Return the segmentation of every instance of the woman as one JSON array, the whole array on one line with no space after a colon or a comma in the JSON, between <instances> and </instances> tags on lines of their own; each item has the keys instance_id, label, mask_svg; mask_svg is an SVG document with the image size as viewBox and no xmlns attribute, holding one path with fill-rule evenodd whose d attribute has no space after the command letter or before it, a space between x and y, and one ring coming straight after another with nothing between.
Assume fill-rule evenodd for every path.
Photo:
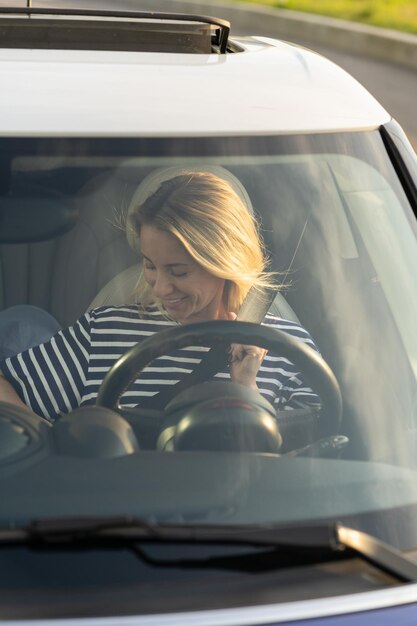
<instances>
[{"instance_id":1,"label":"woman","mask_svg":"<svg viewBox=\"0 0 417 626\"><path fill-rule=\"evenodd\" d=\"M270 277L266 271L266 259L253 216L244 200L229 181L209 171L180 171L175 167L173 175L159 185L154 193L139 202L136 193L130 218L130 235L137 239L144 261L137 287L137 303L131 305L99 307L87 313L72 327L60 332L49 341L3 362L0 393L3 400L27 405L35 412L51 420L81 405L94 404L101 383L107 371L132 345L150 335L170 326L219 319L234 320L249 288L270 286ZM317 398L305 384L294 366L285 359L254 346L232 345L230 351L230 365L228 371L218 372L214 377L227 379L257 389L278 408L291 408L317 403ZM189 347L161 357L149 364L122 397L121 403L128 406L142 405L158 408L158 396L163 389L187 377L209 348ZM296 324L267 315L264 323L286 331L315 347L307 332Z\"/></svg>"}]
</instances>

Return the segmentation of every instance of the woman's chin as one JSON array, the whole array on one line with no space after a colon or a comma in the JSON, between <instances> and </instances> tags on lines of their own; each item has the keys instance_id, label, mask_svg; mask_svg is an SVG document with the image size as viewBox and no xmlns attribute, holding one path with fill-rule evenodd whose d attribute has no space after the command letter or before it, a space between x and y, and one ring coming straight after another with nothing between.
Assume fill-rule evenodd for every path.
<instances>
[{"instance_id":1,"label":"woman's chin","mask_svg":"<svg viewBox=\"0 0 417 626\"><path fill-rule=\"evenodd\" d=\"M162 304L169 316L173 318L176 322L184 323L190 312L186 310L190 308L187 305L186 298L182 299L177 301L169 302L164 301Z\"/></svg>"}]
</instances>

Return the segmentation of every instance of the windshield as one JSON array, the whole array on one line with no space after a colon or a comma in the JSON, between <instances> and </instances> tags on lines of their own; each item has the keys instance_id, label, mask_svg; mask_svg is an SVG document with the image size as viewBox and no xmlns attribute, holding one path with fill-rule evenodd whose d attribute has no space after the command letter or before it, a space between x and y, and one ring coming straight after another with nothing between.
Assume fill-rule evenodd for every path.
<instances>
[{"instance_id":1,"label":"windshield","mask_svg":"<svg viewBox=\"0 0 417 626\"><path fill-rule=\"evenodd\" d=\"M2 357L11 357L2 373L22 402L43 420L27 417L24 409L5 406L0 418L3 443L0 452L1 525L20 524L45 517L127 515L164 522L219 524L305 523L326 520L349 522L402 548L416 546L417 484L417 248L415 216L378 132L286 137L155 139L1 139L1 206L4 234L0 250L1 275L0 288ZM307 346L309 363L319 352L335 375L335 385L322 368L317 376L275 345L261 345L256 382L259 401L254 410L249 395L207 407L213 396L203 398L203 409L196 410L192 402L171 412L162 410L176 394L161 405L150 401L189 373L211 343L162 345L169 355L149 354L151 364L138 379L130 375L111 391L116 415L94 407L102 382L111 365L131 347L161 332L219 318L233 322L241 304L225 307L224 290L232 284L225 270L203 270L191 247L142 216L133 235L129 214L146 178L166 169L222 173L253 217L269 259L263 275L268 289L275 284L278 294L265 317L265 324ZM237 424L249 423L258 444L208 444L207 420L236 437ZM228 350L224 344L209 378L228 383L232 365L241 359L239 349ZM138 283L143 279L160 304L138 302ZM217 256L222 269L235 246L231 241ZM341 416L335 404L338 383L343 405ZM70 382L64 395L60 383L61 370ZM392 512L402 524L402 534L393 529ZM114 454L108 452L106 436L115 438ZM254 345L254 335L233 345ZM21 356L24 345L41 347ZM191 283L189 273L203 271ZM144 412L127 414L138 405ZM195 425L197 440L189 435Z\"/></svg>"}]
</instances>

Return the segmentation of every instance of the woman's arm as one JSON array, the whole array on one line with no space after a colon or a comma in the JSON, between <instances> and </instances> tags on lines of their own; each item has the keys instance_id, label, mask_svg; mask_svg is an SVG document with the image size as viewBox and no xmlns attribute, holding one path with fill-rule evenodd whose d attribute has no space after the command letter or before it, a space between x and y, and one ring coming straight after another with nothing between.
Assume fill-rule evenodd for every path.
<instances>
[{"instance_id":1,"label":"woman's arm","mask_svg":"<svg viewBox=\"0 0 417 626\"><path fill-rule=\"evenodd\" d=\"M0 399L10 402L21 407L25 405L36 414L50 420L56 419L59 415L68 413L78 406L84 389L85 375L88 365L90 341L90 314L86 314L71 327L62 330L48 341L23 352L5 359L1 364L1 369L4 377L0 382L5 384L0 385ZM17 395L24 399L25 404L17 399ZM10 388L8 381L14 389Z\"/></svg>"},{"instance_id":2,"label":"woman's arm","mask_svg":"<svg viewBox=\"0 0 417 626\"><path fill-rule=\"evenodd\" d=\"M7 402L22 407L22 406L27 408L23 401L20 398L10 383L6 379L0 371L0 401Z\"/></svg>"}]
</instances>

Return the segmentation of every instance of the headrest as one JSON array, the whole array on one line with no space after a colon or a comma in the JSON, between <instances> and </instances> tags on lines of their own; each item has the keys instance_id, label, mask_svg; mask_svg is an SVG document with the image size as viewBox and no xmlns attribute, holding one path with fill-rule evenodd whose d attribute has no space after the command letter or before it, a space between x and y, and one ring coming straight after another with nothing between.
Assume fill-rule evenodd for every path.
<instances>
[{"instance_id":1,"label":"headrest","mask_svg":"<svg viewBox=\"0 0 417 626\"><path fill-rule=\"evenodd\" d=\"M221 166L206 164L198 166L174 166L166 168L160 168L156 169L146 176L138 186L131 199L127 214L127 219L131 215L136 208L144 203L151 195L155 193L161 184L166 181L181 175L187 172L208 172L213 174L226 181L240 198L247 208L249 212L253 214L253 209L251 201L246 190L238 178L229 171ZM133 250L140 251L138 237L129 226L129 221L126 234L129 245Z\"/></svg>"}]
</instances>

